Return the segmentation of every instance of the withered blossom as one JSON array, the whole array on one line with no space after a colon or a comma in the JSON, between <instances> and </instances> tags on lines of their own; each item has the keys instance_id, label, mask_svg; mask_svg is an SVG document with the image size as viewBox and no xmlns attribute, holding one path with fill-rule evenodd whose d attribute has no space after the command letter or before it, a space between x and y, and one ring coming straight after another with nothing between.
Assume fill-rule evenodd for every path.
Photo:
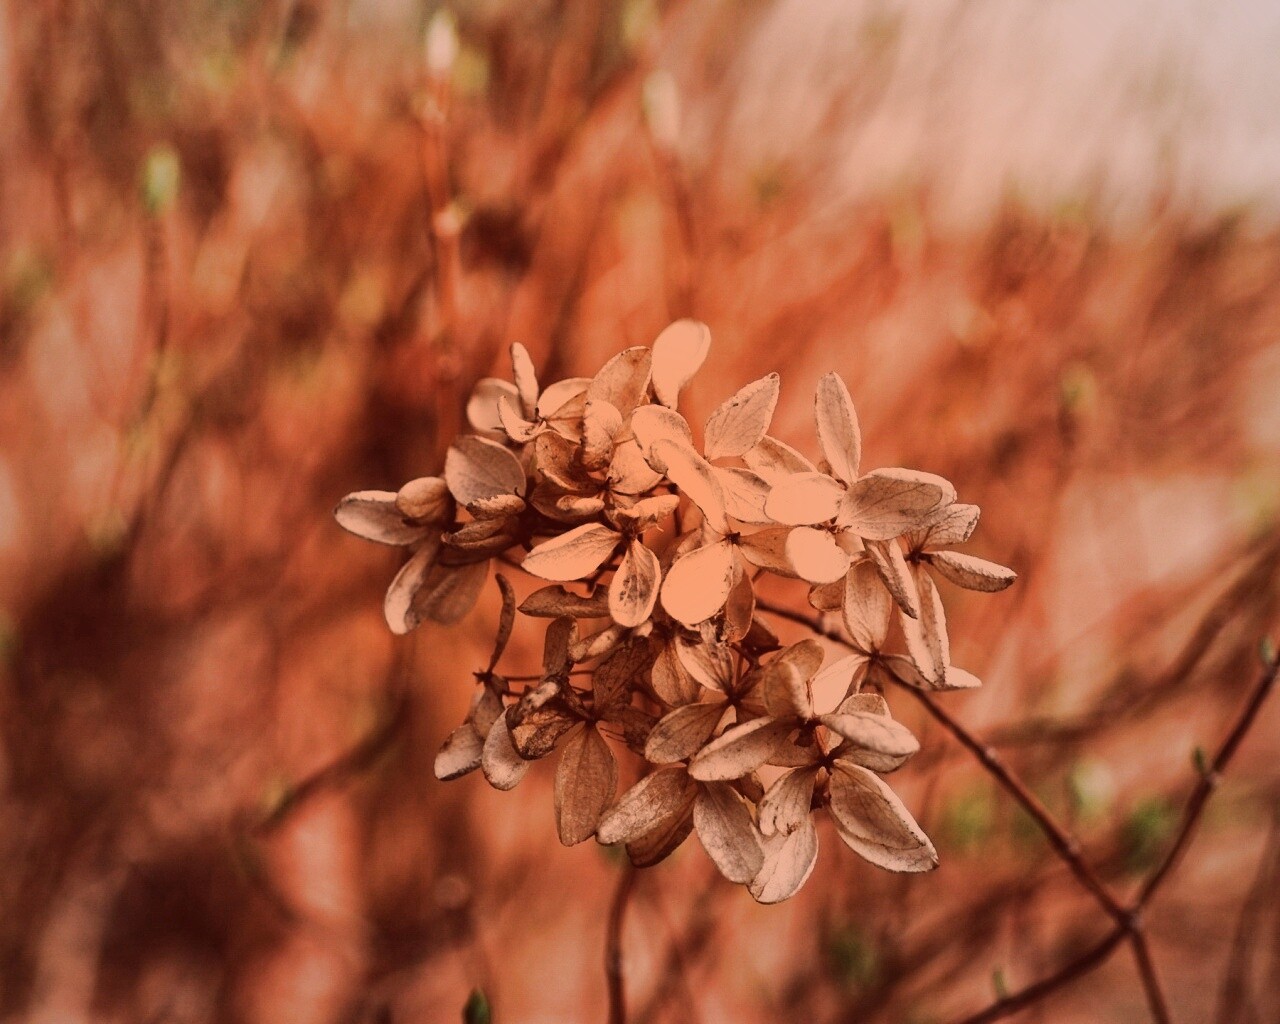
<instances>
[{"instance_id":1,"label":"withered blossom","mask_svg":"<svg viewBox=\"0 0 1280 1024\"><path fill-rule=\"evenodd\" d=\"M535 581L522 598L500 573L502 603L493 655L480 671L467 717L447 738L435 762L437 777L451 780L478 770L495 789L514 789L536 761L558 752L553 805L560 841L620 843L637 866L657 863L695 833L720 872L766 904L791 897L810 875L818 853L818 813L859 856L890 871L922 871L937 864L932 844L880 776L898 769L919 747L911 733L893 719L882 693L895 683L942 690L977 686L976 678L951 665L942 600L931 573L973 590L996 591L1014 581L1012 570L948 549L969 539L979 514L941 477L905 469L861 469L861 433L849 392L837 374L822 377L814 400L820 464L768 433L781 389L777 373L746 384L714 410L697 439L677 403L710 350L707 326L683 319L666 328L652 345L618 352L596 375L541 385L528 351L511 346L513 382L488 377L477 384L465 411L474 433L453 441L439 475L418 478L396 491L361 491L342 499L334 515L351 533L410 553L387 592L384 613L399 634L428 620L448 625L472 609L495 558ZM824 666L825 650L813 639L783 647L757 610L756 585L762 575L805 581L811 606L840 620L849 655ZM518 616L545 623L542 671L531 684L515 687L498 668ZM887 650L896 606L907 650ZM844 694L828 712L814 707L814 692ZM622 750L634 781L618 796Z\"/></svg>"}]
</instances>

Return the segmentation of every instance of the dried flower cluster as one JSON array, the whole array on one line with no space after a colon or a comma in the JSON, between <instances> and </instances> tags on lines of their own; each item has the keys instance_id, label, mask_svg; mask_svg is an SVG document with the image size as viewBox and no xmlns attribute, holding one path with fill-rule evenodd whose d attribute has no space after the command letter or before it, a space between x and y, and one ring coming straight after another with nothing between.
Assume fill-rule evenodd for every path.
<instances>
[{"instance_id":1,"label":"dried flower cluster","mask_svg":"<svg viewBox=\"0 0 1280 1024\"><path fill-rule=\"evenodd\" d=\"M949 549L969 539L980 513L939 476L902 469L862 470L859 423L845 383L833 372L819 382L815 405L820 464L768 434L780 390L777 373L749 383L706 420L700 448L676 401L707 355L710 331L701 323L683 319L664 330L652 346L621 351L594 376L541 386L525 348L512 346L514 381L481 380L467 405L473 433L454 442L441 477L414 479L397 492L365 491L345 497L335 512L340 525L363 538L409 549L410 556L387 590L384 613L392 630L404 634L424 619L454 623L474 605L495 557L547 582L518 605L523 615L547 620L540 682L517 690L496 669L516 621L516 595L504 576L498 637L465 722L450 735L435 761L438 778L451 780L479 768L492 786L505 791L519 784L531 762L560 751L554 791L557 827L563 843L622 843L637 866L659 862L694 832L722 873L767 903L793 896L813 869L818 849L814 815L828 813L840 838L863 858L892 871L926 871L937 863L935 849L883 778L919 749L911 732L893 719L881 692L887 679L931 690L973 687L979 681L950 662L946 622L935 574L968 589L995 592L1014 582L1012 570ZM764 573L805 582L812 607L840 618L852 653L824 666L824 648L812 638L784 648L756 612L756 581ZM646 770L635 785L618 796L617 743L642 757ZM896 616L906 653L885 649ZM815 695L835 695L823 709Z\"/></svg>"}]
</instances>

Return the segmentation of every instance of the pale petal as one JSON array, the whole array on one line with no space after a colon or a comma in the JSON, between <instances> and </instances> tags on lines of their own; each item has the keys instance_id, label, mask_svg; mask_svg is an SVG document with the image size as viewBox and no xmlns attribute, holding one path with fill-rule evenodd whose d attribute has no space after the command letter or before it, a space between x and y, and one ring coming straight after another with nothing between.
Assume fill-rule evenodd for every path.
<instances>
[{"instance_id":1,"label":"pale petal","mask_svg":"<svg viewBox=\"0 0 1280 1024\"><path fill-rule=\"evenodd\" d=\"M820 695L832 688L848 691L860 678L868 662L867 657L860 653L855 653L839 659L821 670L812 680L812 687L815 693Z\"/></svg>"},{"instance_id":2,"label":"pale petal","mask_svg":"<svg viewBox=\"0 0 1280 1024\"><path fill-rule=\"evenodd\" d=\"M467 510L478 519L501 519L519 515L527 506L520 496L513 494L498 494L491 497L477 499L466 506Z\"/></svg>"},{"instance_id":3,"label":"pale petal","mask_svg":"<svg viewBox=\"0 0 1280 1024\"><path fill-rule=\"evenodd\" d=\"M443 744L434 761L434 774L438 780L447 781L458 778L472 771L480 765L483 746L480 738L468 722L453 730Z\"/></svg>"},{"instance_id":4,"label":"pale petal","mask_svg":"<svg viewBox=\"0 0 1280 1024\"><path fill-rule=\"evenodd\" d=\"M631 508L615 507L611 510L612 521L620 525L624 523L628 524L635 533L642 533L657 525L675 512L680 500L677 495L663 494L638 500Z\"/></svg>"},{"instance_id":5,"label":"pale petal","mask_svg":"<svg viewBox=\"0 0 1280 1024\"><path fill-rule=\"evenodd\" d=\"M817 767L802 767L785 772L768 789L759 805L759 827L764 836L771 836L777 833L788 834L799 828L810 818L812 797L817 774Z\"/></svg>"},{"instance_id":6,"label":"pale petal","mask_svg":"<svg viewBox=\"0 0 1280 1024\"><path fill-rule=\"evenodd\" d=\"M893 599L884 584L874 562L864 558L852 566L846 576L842 608L843 621L855 645L862 651L868 653L878 652L884 644L890 626Z\"/></svg>"},{"instance_id":7,"label":"pale petal","mask_svg":"<svg viewBox=\"0 0 1280 1024\"><path fill-rule=\"evenodd\" d=\"M929 574L917 566L912 574L919 597L919 615L915 618L899 615L908 651L921 673L933 684L943 681L950 658L950 653L945 614L940 595Z\"/></svg>"},{"instance_id":8,"label":"pale petal","mask_svg":"<svg viewBox=\"0 0 1280 1024\"><path fill-rule=\"evenodd\" d=\"M557 433L545 432L538 435L533 446L534 456L533 463L538 473L545 479L565 491L576 492L583 490L587 483L587 477L575 463L579 446Z\"/></svg>"},{"instance_id":9,"label":"pale petal","mask_svg":"<svg viewBox=\"0 0 1280 1024\"><path fill-rule=\"evenodd\" d=\"M764 840L765 856L764 863L749 887L750 894L761 904L774 904L790 898L804 885L816 864L818 849L817 831L810 816L789 834L778 833Z\"/></svg>"},{"instance_id":10,"label":"pale petal","mask_svg":"<svg viewBox=\"0 0 1280 1024\"><path fill-rule=\"evenodd\" d=\"M884 715L864 712L847 712L820 716L819 720L826 727L858 748L893 757L907 757L918 751L919 743L905 726Z\"/></svg>"},{"instance_id":11,"label":"pale petal","mask_svg":"<svg viewBox=\"0 0 1280 1024\"><path fill-rule=\"evenodd\" d=\"M692 803L681 812L662 819L654 829L626 844L626 852L632 864L638 867L648 867L660 862L672 853L687 839L693 828Z\"/></svg>"},{"instance_id":12,"label":"pale petal","mask_svg":"<svg viewBox=\"0 0 1280 1024\"><path fill-rule=\"evenodd\" d=\"M566 743L557 768L554 791L554 803L558 834L563 845L571 846L590 838L595 832L603 812L613 799L617 783L618 767L611 750L594 725L586 725Z\"/></svg>"},{"instance_id":13,"label":"pale petal","mask_svg":"<svg viewBox=\"0 0 1280 1024\"><path fill-rule=\"evenodd\" d=\"M609 614L607 591L599 589L590 598L569 592L563 586L553 585L538 590L529 595L518 608L523 614L533 617L556 618L563 616L571 616L577 618L590 618L603 617Z\"/></svg>"},{"instance_id":14,"label":"pale petal","mask_svg":"<svg viewBox=\"0 0 1280 1024\"><path fill-rule=\"evenodd\" d=\"M622 351L609 360L595 376L586 390L587 401L604 401L614 406L625 418L644 400L649 387L652 357L648 347L638 346Z\"/></svg>"},{"instance_id":15,"label":"pale petal","mask_svg":"<svg viewBox=\"0 0 1280 1024\"><path fill-rule=\"evenodd\" d=\"M950 483L935 475L902 469L881 469L867 474L849 487L839 508L838 523L865 540L889 540L921 528L940 507L954 501L955 493Z\"/></svg>"},{"instance_id":16,"label":"pale petal","mask_svg":"<svg viewBox=\"0 0 1280 1024\"><path fill-rule=\"evenodd\" d=\"M657 441L666 440L688 448L693 448L692 431L683 417L673 410L657 405L647 405L636 409L631 418L630 425L636 441L647 461L658 471L665 472L665 464L660 462L654 454L653 449Z\"/></svg>"},{"instance_id":17,"label":"pale petal","mask_svg":"<svg viewBox=\"0 0 1280 1024\"><path fill-rule=\"evenodd\" d=\"M638 540L632 540L610 584L608 592L610 614L617 624L629 627L635 627L646 621L651 615L657 599L660 576L660 567L658 557Z\"/></svg>"},{"instance_id":18,"label":"pale petal","mask_svg":"<svg viewBox=\"0 0 1280 1024\"><path fill-rule=\"evenodd\" d=\"M818 473L804 473L778 479L766 500L765 511L773 521L786 525L811 525L829 521L835 518L845 492L843 486L831 477Z\"/></svg>"},{"instance_id":19,"label":"pale petal","mask_svg":"<svg viewBox=\"0 0 1280 1024\"><path fill-rule=\"evenodd\" d=\"M858 478L861 453L861 434L855 409L847 388L838 374L830 372L819 381L815 398L815 416L819 441L825 457L835 476L848 484L853 484Z\"/></svg>"},{"instance_id":20,"label":"pale petal","mask_svg":"<svg viewBox=\"0 0 1280 1024\"><path fill-rule=\"evenodd\" d=\"M527 772L530 762L521 757L515 748L505 718L499 718L489 728L483 746L481 766L486 779L492 787L501 791L508 791L516 787Z\"/></svg>"},{"instance_id":21,"label":"pale petal","mask_svg":"<svg viewBox=\"0 0 1280 1024\"><path fill-rule=\"evenodd\" d=\"M634 440L628 440L620 443L615 447L610 462L607 476L610 490L616 494L631 495L643 494L656 486L662 480L662 474L656 470L646 461L638 443Z\"/></svg>"},{"instance_id":22,"label":"pale petal","mask_svg":"<svg viewBox=\"0 0 1280 1024\"><path fill-rule=\"evenodd\" d=\"M688 626L693 626L716 614L723 608L740 570L732 546L724 542L717 542L697 549L682 556L673 563L662 585L660 594L663 607L674 619Z\"/></svg>"},{"instance_id":23,"label":"pale petal","mask_svg":"<svg viewBox=\"0 0 1280 1024\"><path fill-rule=\"evenodd\" d=\"M727 783L709 783L700 787L694 805L694 824L703 847L724 876L732 882L747 883L760 871L764 858L761 843L745 799Z\"/></svg>"},{"instance_id":24,"label":"pale petal","mask_svg":"<svg viewBox=\"0 0 1280 1024\"><path fill-rule=\"evenodd\" d=\"M487 578L489 562L485 560L457 566L436 565L415 595L410 615L449 626L459 621L475 606Z\"/></svg>"},{"instance_id":25,"label":"pale petal","mask_svg":"<svg viewBox=\"0 0 1280 1024\"><path fill-rule=\"evenodd\" d=\"M689 704L672 711L659 721L648 738L645 748L645 759L656 764L663 764L686 760L695 754L705 745L723 717L727 706L722 700L709 702Z\"/></svg>"},{"instance_id":26,"label":"pale petal","mask_svg":"<svg viewBox=\"0 0 1280 1024\"><path fill-rule=\"evenodd\" d=\"M772 373L745 386L715 410L707 421L704 434L704 450L708 459L743 455L757 444L766 433L773 415L779 396L780 380L778 373Z\"/></svg>"},{"instance_id":27,"label":"pale petal","mask_svg":"<svg viewBox=\"0 0 1280 1024\"><path fill-rule=\"evenodd\" d=\"M800 578L814 584L832 583L843 578L849 570L850 556L838 545L830 532L803 526L792 530L786 542L786 556L796 575Z\"/></svg>"},{"instance_id":28,"label":"pale petal","mask_svg":"<svg viewBox=\"0 0 1280 1024\"><path fill-rule=\"evenodd\" d=\"M454 504L446 483L441 477L421 477L410 481L401 487L395 498L396 506L403 515L414 519L439 525L447 525L452 521Z\"/></svg>"},{"instance_id":29,"label":"pale petal","mask_svg":"<svg viewBox=\"0 0 1280 1024\"><path fill-rule=\"evenodd\" d=\"M729 596L725 603L722 630L723 639L730 643L739 641L748 634L754 621L755 601L755 590L751 577L741 569L740 563Z\"/></svg>"},{"instance_id":30,"label":"pale petal","mask_svg":"<svg viewBox=\"0 0 1280 1024\"><path fill-rule=\"evenodd\" d=\"M933 846L897 796L873 773L863 768L838 760L830 779L831 810L840 838L857 853L870 862L888 870L911 872L932 870L937 864L937 856Z\"/></svg>"},{"instance_id":31,"label":"pale petal","mask_svg":"<svg viewBox=\"0 0 1280 1024\"><path fill-rule=\"evenodd\" d=\"M737 546L743 557L752 564L778 575L794 577L795 573L786 554L786 543L793 528L785 527L769 527L750 534L739 535Z\"/></svg>"},{"instance_id":32,"label":"pale petal","mask_svg":"<svg viewBox=\"0 0 1280 1024\"><path fill-rule=\"evenodd\" d=\"M928 528L922 541L922 546L931 547L941 547L961 544L967 542L973 533L979 520L980 510L978 506L970 504L953 503L947 508L945 513Z\"/></svg>"},{"instance_id":33,"label":"pale petal","mask_svg":"<svg viewBox=\"0 0 1280 1024\"><path fill-rule=\"evenodd\" d=\"M679 394L701 367L708 353L711 339L709 328L703 323L690 319L682 319L674 322L661 332L653 344L653 358L652 381L655 394L664 407L676 408Z\"/></svg>"},{"instance_id":34,"label":"pale petal","mask_svg":"<svg viewBox=\"0 0 1280 1024\"><path fill-rule=\"evenodd\" d=\"M444 477L454 498L463 505L504 494L523 494L525 485L525 473L515 455L503 445L489 439L472 436L464 436L454 441L446 456Z\"/></svg>"},{"instance_id":35,"label":"pale petal","mask_svg":"<svg viewBox=\"0 0 1280 1024\"><path fill-rule=\"evenodd\" d=\"M897 543L890 542L868 542L866 551L881 579L901 611L907 616L915 618L919 615L919 598L914 578Z\"/></svg>"},{"instance_id":36,"label":"pale petal","mask_svg":"<svg viewBox=\"0 0 1280 1024\"><path fill-rule=\"evenodd\" d=\"M644 777L624 793L614 805L608 809L599 822L596 839L603 844L630 843L651 832L663 822L689 813L697 793L697 786L682 767L674 768L661 768Z\"/></svg>"},{"instance_id":37,"label":"pale petal","mask_svg":"<svg viewBox=\"0 0 1280 1024\"><path fill-rule=\"evenodd\" d=\"M536 415L539 388L535 369L531 358L526 348L520 342L511 344L510 354L513 368L513 374L520 410L524 418L531 419Z\"/></svg>"},{"instance_id":38,"label":"pale petal","mask_svg":"<svg viewBox=\"0 0 1280 1024\"><path fill-rule=\"evenodd\" d=\"M779 719L807 720L813 712L807 686L807 680L793 664L776 659L764 668L760 685L760 691L768 714Z\"/></svg>"},{"instance_id":39,"label":"pale petal","mask_svg":"<svg viewBox=\"0 0 1280 1024\"><path fill-rule=\"evenodd\" d=\"M611 557L621 540L620 534L601 524L593 523L583 525L537 545L526 556L522 565L525 571L541 578L556 581L568 581L579 580L592 574Z\"/></svg>"},{"instance_id":40,"label":"pale petal","mask_svg":"<svg viewBox=\"0 0 1280 1024\"><path fill-rule=\"evenodd\" d=\"M370 490L352 493L343 498L334 509L334 516L341 527L363 539L394 546L407 546L423 538L431 528L418 523L408 522L405 514L398 505L396 492Z\"/></svg>"},{"instance_id":41,"label":"pale petal","mask_svg":"<svg viewBox=\"0 0 1280 1024\"><path fill-rule=\"evenodd\" d=\"M547 420L566 418L577 418L581 416L585 403L585 393L591 382L590 378L569 378L549 385L541 394L538 400L536 410L538 417Z\"/></svg>"},{"instance_id":42,"label":"pale petal","mask_svg":"<svg viewBox=\"0 0 1280 1024\"><path fill-rule=\"evenodd\" d=\"M651 683L655 694L665 703L672 706L680 706L697 700L700 695L700 686L689 674L680 661L674 641L655 638L653 642L657 651L657 657L652 670Z\"/></svg>"},{"instance_id":43,"label":"pale petal","mask_svg":"<svg viewBox=\"0 0 1280 1024\"><path fill-rule=\"evenodd\" d=\"M704 781L731 780L746 775L767 762L774 751L796 727L794 721L777 719L766 716L735 726L705 747L689 764L689 772L692 777Z\"/></svg>"},{"instance_id":44,"label":"pale petal","mask_svg":"<svg viewBox=\"0 0 1280 1024\"><path fill-rule=\"evenodd\" d=\"M681 664L692 679L703 686L724 693L733 681L735 660L733 650L725 644L708 643L698 640L691 642L678 637L674 642L674 648Z\"/></svg>"},{"instance_id":45,"label":"pale petal","mask_svg":"<svg viewBox=\"0 0 1280 1024\"><path fill-rule=\"evenodd\" d=\"M585 407L583 421L583 463L590 469L597 470L608 464L613 451L615 436L621 431L623 423L622 417L616 407L602 400L589 400Z\"/></svg>"},{"instance_id":46,"label":"pale petal","mask_svg":"<svg viewBox=\"0 0 1280 1024\"><path fill-rule=\"evenodd\" d=\"M413 607L414 598L425 582L431 570L440 547L438 535L433 540L419 548L399 571L388 588L384 600L384 615L390 629L398 635L406 634L419 624L422 617Z\"/></svg>"},{"instance_id":47,"label":"pale petal","mask_svg":"<svg viewBox=\"0 0 1280 1024\"><path fill-rule=\"evenodd\" d=\"M1016 581L1017 575L1013 570L993 562L962 553L945 551L932 553L926 556L929 562L939 573L952 582L967 589L985 592L996 592L1006 588Z\"/></svg>"},{"instance_id":48,"label":"pale petal","mask_svg":"<svg viewBox=\"0 0 1280 1024\"><path fill-rule=\"evenodd\" d=\"M712 467L724 497L727 514L734 519L744 523L760 524L770 522L764 506L770 489L765 480L753 471L734 467Z\"/></svg>"},{"instance_id":49,"label":"pale petal","mask_svg":"<svg viewBox=\"0 0 1280 1024\"><path fill-rule=\"evenodd\" d=\"M522 444L529 442L546 429L544 425L527 419L521 414L517 400L505 394L499 399L498 406L499 419L504 432L512 441Z\"/></svg>"},{"instance_id":50,"label":"pale petal","mask_svg":"<svg viewBox=\"0 0 1280 1024\"><path fill-rule=\"evenodd\" d=\"M812 678L821 668L825 655L821 644L815 639L807 638L789 646L776 655L773 664L789 664L795 668L800 678L806 681Z\"/></svg>"},{"instance_id":51,"label":"pale petal","mask_svg":"<svg viewBox=\"0 0 1280 1024\"><path fill-rule=\"evenodd\" d=\"M500 401L505 395L518 402L519 398L516 387L509 382L495 378L483 378L477 382L468 400L466 411L466 417L471 428L481 434L496 438L502 436L503 430L498 408Z\"/></svg>"},{"instance_id":52,"label":"pale petal","mask_svg":"<svg viewBox=\"0 0 1280 1024\"><path fill-rule=\"evenodd\" d=\"M709 463L689 447L664 439L656 442L653 447L654 457L666 467L665 474L678 489L700 509L707 525L722 535L728 532L724 499L719 484Z\"/></svg>"},{"instance_id":53,"label":"pale petal","mask_svg":"<svg viewBox=\"0 0 1280 1024\"><path fill-rule=\"evenodd\" d=\"M742 456L749 467L771 484L776 484L782 479L796 474L816 472L816 467L806 458L792 447L777 439L766 435L750 450Z\"/></svg>"},{"instance_id":54,"label":"pale petal","mask_svg":"<svg viewBox=\"0 0 1280 1024\"><path fill-rule=\"evenodd\" d=\"M981 681L974 675L953 665L947 665L944 676L939 680L927 678L909 657L901 655L890 655L883 658L882 667L896 679L906 685L925 690L938 691L973 689L981 686Z\"/></svg>"}]
</instances>

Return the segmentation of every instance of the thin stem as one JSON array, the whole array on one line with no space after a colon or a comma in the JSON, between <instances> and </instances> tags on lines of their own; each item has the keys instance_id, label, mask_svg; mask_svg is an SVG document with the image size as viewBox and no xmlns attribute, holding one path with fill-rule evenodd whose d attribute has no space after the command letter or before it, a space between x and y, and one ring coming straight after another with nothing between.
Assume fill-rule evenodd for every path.
<instances>
[{"instance_id":1,"label":"thin stem","mask_svg":"<svg viewBox=\"0 0 1280 1024\"><path fill-rule=\"evenodd\" d=\"M1150 900L1179 861L1191 839L1209 798L1218 785L1221 775L1231 761L1273 687L1280 669L1280 658L1275 658L1264 670L1252 690L1233 727L1227 735L1207 769L1203 772L1185 807L1179 828L1173 843L1161 864L1153 871L1140 891L1134 906L1141 908Z\"/></svg>"},{"instance_id":2,"label":"thin stem","mask_svg":"<svg viewBox=\"0 0 1280 1024\"><path fill-rule=\"evenodd\" d=\"M1166 997L1155 970L1145 935L1140 931L1132 931L1129 936L1130 943L1135 959L1153 1021L1157 1024L1172 1024Z\"/></svg>"},{"instance_id":3,"label":"thin stem","mask_svg":"<svg viewBox=\"0 0 1280 1024\"><path fill-rule=\"evenodd\" d=\"M604 961L609 1010L608 1017L609 1024L626 1024L625 982L622 961L622 930L626 909L635 886L636 870L628 861L623 867L612 898L607 926Z\"/></svg>"},{"instance_id":4,"label":"thin stem","mask_svg":"<svg viewBox=\"0 0 1280 1024\"><path fill-rule=\"evenodd\" d=\"M1089 974L1107 961L1124 939L1126 932L1124 928L1117 926L1111 930L1103 940L1052 974L1014 993L1002 997L985 1009L956 1022L956 1024L988 1024L1012 1015L1037 1003L1059 989Z\"/></svg>"}]
</instances>

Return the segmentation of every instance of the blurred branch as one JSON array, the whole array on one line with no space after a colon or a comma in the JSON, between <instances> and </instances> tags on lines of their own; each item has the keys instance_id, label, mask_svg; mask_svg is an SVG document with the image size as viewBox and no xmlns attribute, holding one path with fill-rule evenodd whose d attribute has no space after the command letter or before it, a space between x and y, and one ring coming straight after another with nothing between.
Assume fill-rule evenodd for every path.
<instances>
[{"instance_id":1,"label":"blurred branch","mask_svg":"<svg viewBox=\"0 0 1280 1024\"><path fill-rule=\"evenodd\" d=\"M1168 1024L1171 1019L1166 997L1155 970L1141 922L1142 913L1184 854L1213 791L1252 725L1280 673L1280 658L1271 653L1239 716L1199 780L1185 806L1182 819L1169 850L1128 906L1121 905L1082 856L1080 844L1055 818L991 748L976 738L928 694L893 676L894 681L918 700L1014 799L1031 816L1056 853L1115 923L1115 927L1102 942L1056 973L1014 995L1003 997L982 1013L965 1019L961 1024L976 1024L1005 1017L1043 998L1105 962L1121 942L1127 940L1132 948L1152 1018L1158 1024ZM821 620L765 601L758 601L757 608L793 622L846 647L851 647L839 631L826 626Z\"/></svg>"},{"instance_id":2,"label":"blurred branch","mask_svg":"<svg viewBox=\"0 0 1280 1024\"><path fill-rule=\"evenodd\" d=\"M1226 971L1220 992L1216 1019L1219 1024L1235 1024L1244 1017L1246 1007L1251 1003L1250 980L1253 971L1254 953L1258 946L1258 931L1261 925L1264 912L1271 907L1276 887L1280 882L1280 806L1273 810L1271 829L1253 883L1242 907Z\"/></svg>"},{"instance_id":3,"label":"blurred branch","mask_svg":"<svg viewBox=\"0 0 1280 1024\"><path fill-rule=\"evenodd\" d=\"M622 931L626 910L634 889L636 874L634 866L628 861L623 865L612 899L607 926L604 962L608 994L608 1024L626 1024L625 983L622 960Z\"/></svg>"}]
</instances>

